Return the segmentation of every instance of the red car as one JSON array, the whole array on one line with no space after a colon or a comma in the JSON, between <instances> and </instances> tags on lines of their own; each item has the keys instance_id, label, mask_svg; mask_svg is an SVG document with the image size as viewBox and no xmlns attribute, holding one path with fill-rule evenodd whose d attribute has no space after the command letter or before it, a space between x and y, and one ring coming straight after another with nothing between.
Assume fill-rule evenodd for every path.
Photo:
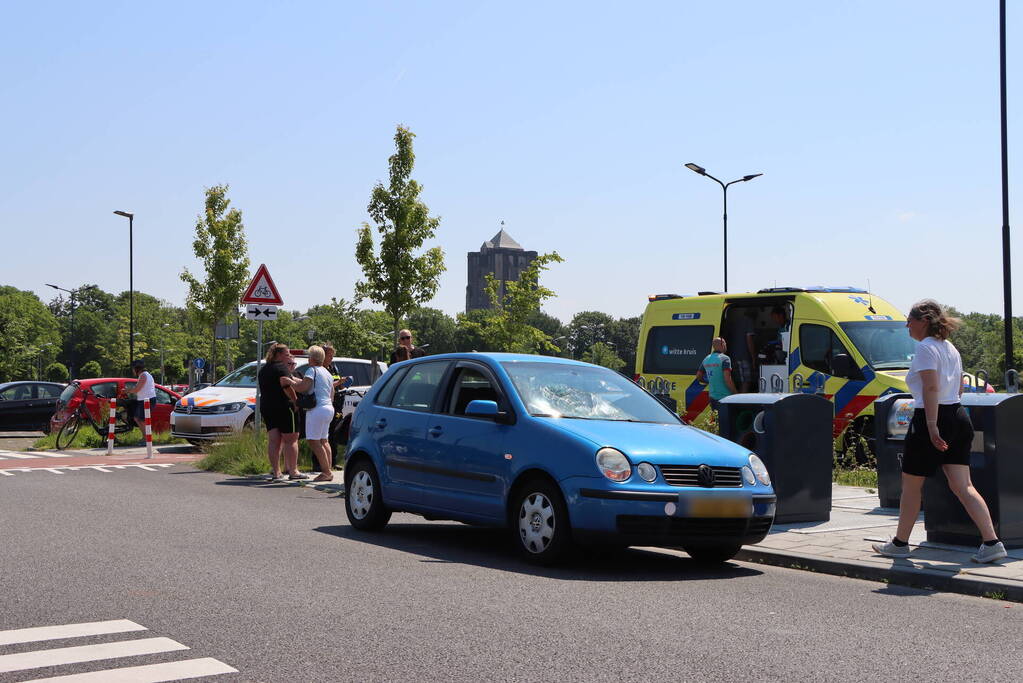
<instances>
[{"instance_id":1,"label":"red car","mask_svg":"<svg viewBox=\"0 0 1023 683\"><path fill-rule=\"evenodd\" d=\"M109 415L108 400L113 397L125 397L125 385L134 385L137 380L129 378L95 378L76 380L70 383L61 394L56 403L56 411L50 419L50 433L58 433L66 418L77 409L85 394L86 407L95 420L101 424L106 424ZM154 432L170 431L170 415L174 406L181 396L161 385L156 384L156 408L151 417ZM83 392L83 387L87 388L88 392Z\"/></svg>"}]
</instances>

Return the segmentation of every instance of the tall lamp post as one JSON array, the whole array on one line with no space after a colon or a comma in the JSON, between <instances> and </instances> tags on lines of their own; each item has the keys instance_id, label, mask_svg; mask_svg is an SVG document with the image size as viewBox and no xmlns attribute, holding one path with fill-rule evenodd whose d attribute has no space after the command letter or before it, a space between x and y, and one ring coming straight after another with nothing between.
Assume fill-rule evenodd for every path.
<instances>
[{"instance_id":1,"label":"tall lamp post","mask_svg":"<svg viewBox=\"0 0 1023 683\"><path fill-rule=\"evenodd\" d=\"M724 284L723 291L728 292L727 277L728 264L727 249L727 190L730 185L740 182L746 182L762 175L761 173L746 175L741 178L725 183L706 172L704 168L694 163L688 163L684 166L695 172L711 179L718 183L723 188L723 220Z\"/></svg>"},{"instance_id":2,"label":"tall lamp post","mask_svg":"<svg viewBox=\"0 0 1023 683\"><path fill-rule=\"evenodd\" d=\"M133 213L117 210L112 213L120 216L127 217L129 221L129 282L130 302L129 300L130 312L129 347L129 366L134 360L134 303L133 280Z\"/></svg>"},{"instance_id":3,"label":"tall lamp post","mask_svg":"<svg viewBox=\"0 0 1023 683\"><path fill-rule=\"evenodd\" d=\"M1000 94L1001 140L1002 226L1003 276L1005 368L1010 369L1014 366L1012 305L1011 298L1011 264L1009 212L1008 175L1007 129L1006 76L1006 0L1000 0L999 13L1000 45Z\"/></svg>"},{"instance_id":4,"label":"tall lamp post","mask_svg":"<svg viewBox=\"0 0 1023 683\"><path fill-rule=\"evenodd\" d=\"M97 285L91 285L85 286L76 291L70 290L47 282L46 285L57 290L70 294L71 310L70 345L71 345L71 367L69 370L69 380L74 380L77 362L77 350L75 344L75 313L77 304L76 299L77 295L83 291L95 288Z\"/></svg>"}]
</instances>

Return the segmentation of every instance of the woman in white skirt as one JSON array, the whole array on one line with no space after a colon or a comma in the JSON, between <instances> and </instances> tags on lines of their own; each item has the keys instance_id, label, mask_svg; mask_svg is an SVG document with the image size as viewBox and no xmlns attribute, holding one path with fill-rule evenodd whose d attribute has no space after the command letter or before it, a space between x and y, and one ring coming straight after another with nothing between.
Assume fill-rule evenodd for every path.
<instances>
[{"instance_id":1,"label":"woman in white skirt","mask_svg":"<svg viewBox=\"0 0 1023 683\"><path fill-rule=\"evenodd\" d=\"M303 372L303 378L293 388L300 393L312 393L317 401L315 407L307 410L305 417L306 439L319 465L321 474L312 481L317 482L332 481L333 477L328 439L329 427L335 413L333 402L333 377L323 365L325 354L323 347L315 345L308 348L309 367Z\"/></svg>"}]
</instances>

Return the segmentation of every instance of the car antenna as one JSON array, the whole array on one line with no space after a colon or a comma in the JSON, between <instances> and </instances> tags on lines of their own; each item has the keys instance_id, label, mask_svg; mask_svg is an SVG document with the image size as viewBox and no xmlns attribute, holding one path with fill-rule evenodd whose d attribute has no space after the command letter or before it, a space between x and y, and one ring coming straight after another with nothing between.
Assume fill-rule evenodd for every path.
<instances>
[{"instance_id":1,"label":"car antenna","mask_svg":"<svg viewBox=\"0 0 1023 683\"><path fill-rule=\"evenodd\" d=\"M872 314L876 314L876 310L872 307L872 299L870 291L871 285L868 277L868 285L867 289L868 299L868 309Z\"/></svg>"}]
</instances>

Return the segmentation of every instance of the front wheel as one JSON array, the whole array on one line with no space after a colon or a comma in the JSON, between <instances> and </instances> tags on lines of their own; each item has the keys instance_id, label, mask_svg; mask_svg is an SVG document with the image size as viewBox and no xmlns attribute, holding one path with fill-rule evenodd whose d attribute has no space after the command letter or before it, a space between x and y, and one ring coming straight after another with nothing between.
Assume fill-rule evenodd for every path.
<instances>
[{"instance_id":1,"label":"front wheel","mask_svg":"<svg viewBox=\"0 0 1023 683\"><path fill-rule=\"evenodd\" d=\"M514 504L513 530L518 551L529 562L546 565L555 563L563 558L571 547L571 530L566 506L559 488L551 482L541 479L534 479L518 489Z\"/></svg>"},{"instance_id":2,"label":"front wheel","mask_svg":"<svg viewBox=\"0 0 1023 683\"><path fill-rule=\"evenodd\" d=\"M81 418L76 414L68 418L62 426L56 438L56 449L63 450L70 446L77 434L81 425Z\"/></svg>"},{"instance_id":3,"label":"front wheel","mask_svg":"<svg viewBox=\"0 0 1023 683\"><path fill-rule=\"evenodd\" d=\"M374 466L368 460L362 459L350 468L346 468L345 487L345 506L348 519L351 526L359 530L374 531L382 529L388 522L391 516L391 511L385 507L381 495L379 478Z\"/></svg>"},{"instance_id":4,"label":"front wheel","mask_svg":"<svg viewBox=\"0 0 1023 683\"><path fill-rule=\"evenodd\" d=\"M702 564L717 564L729 561L738 553L741 548L741 544L711 544L709 545L688 545L683 548L688 555L695 561Z\"/></svg>"}]
</instances>

